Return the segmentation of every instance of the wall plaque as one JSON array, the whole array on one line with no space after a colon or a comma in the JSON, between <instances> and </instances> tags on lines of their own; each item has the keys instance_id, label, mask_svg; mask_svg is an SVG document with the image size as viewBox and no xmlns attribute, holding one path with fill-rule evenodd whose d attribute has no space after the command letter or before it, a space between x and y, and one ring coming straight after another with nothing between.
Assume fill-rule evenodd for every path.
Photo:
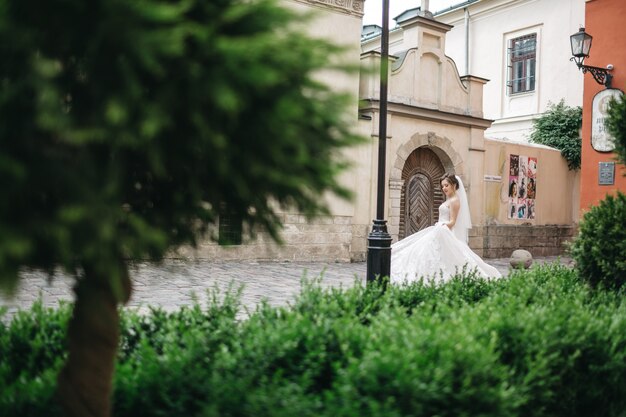
<instances>
[{"instance_id":1,"label":"wall plaque","mask_svg":"<svg viewBox=\"0 0 626 417\"><path fill-rule=\"evenodd\" d=\"M613 162L599 162L599 173L598 177L599 185L613 185L614 181L615 163Z\"/></svg>"},{"instance_id":2,"label":"wall plaque","mask_svg":"<svg viewBox=\"0 0 626 417\"><path fill-rule=\"evenodd\" d=\"M596 151L603 152L609 152L613 151L615 147L613 138L609 133L607 129L606 123L608 115L608 108L611 98L620 99L623 94L621 90L617 89L605 89L595 95L592 102L592 124L591 142L592 146Z\"/></svg>"}]
</instances>

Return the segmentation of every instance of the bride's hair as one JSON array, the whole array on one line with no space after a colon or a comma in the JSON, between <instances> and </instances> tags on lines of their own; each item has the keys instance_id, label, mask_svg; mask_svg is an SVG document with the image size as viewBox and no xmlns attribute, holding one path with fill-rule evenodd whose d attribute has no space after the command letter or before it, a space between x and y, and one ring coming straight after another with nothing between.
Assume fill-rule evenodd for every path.
<instances>
[{"instance_id":1,"label":"bride's hair","mask_svg":"<svg viewBox=\"0 0 626 417\"><path fill-rule=\"evenodd\" d=\"M454 186L454 188L458 190L459 188L459 183L455 175L456 174L450 173L445 175L441 178L440 182L447 180L450 184Z\"/></svg>"}]
</instances>

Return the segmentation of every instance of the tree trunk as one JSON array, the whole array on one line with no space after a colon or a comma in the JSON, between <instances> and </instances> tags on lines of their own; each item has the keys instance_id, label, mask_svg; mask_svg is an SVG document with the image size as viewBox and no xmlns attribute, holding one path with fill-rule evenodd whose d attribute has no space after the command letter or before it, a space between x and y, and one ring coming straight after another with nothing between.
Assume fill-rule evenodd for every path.
<instances>
[{"instance_id":1,"label":"tree trunk","mask_svg":"<svg viewBox=\"0 0 626 417\"><path fill-rule=\"evenodd\" d=\"M128 301L132 289L126 265L121 261L118 268L100 268L84 267L85 277L79 279L75 288L76 299L68 330L68 359L58 378L58 396L67 417L109 417L111 412L112 382L119 339L119 322L118 303Z\"/></svg>"}]
</instances>

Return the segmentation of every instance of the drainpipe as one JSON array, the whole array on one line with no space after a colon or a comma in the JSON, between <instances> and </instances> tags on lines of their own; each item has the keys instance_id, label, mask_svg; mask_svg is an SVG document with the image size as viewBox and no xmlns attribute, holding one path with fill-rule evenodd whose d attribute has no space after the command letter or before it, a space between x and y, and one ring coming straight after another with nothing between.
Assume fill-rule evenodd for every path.
<instances>
[{"instance_id":1,"label":"drainpipe","mask_svg":"<svg viewBox=\"0 0 626 417\"><path fill-rule=\"evenodd\" d=\"M470 75L469 68L469 28L470 16L468 7L465 7L464 10L465 14L464 18L465 28L465 75Z\"/></svg>"}]
</instances>

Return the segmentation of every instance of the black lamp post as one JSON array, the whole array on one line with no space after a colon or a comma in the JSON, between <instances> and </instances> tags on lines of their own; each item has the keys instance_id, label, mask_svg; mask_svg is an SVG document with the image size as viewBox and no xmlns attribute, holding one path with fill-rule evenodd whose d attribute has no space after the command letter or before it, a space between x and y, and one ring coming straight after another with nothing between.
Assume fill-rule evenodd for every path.
<instances>
[{"instance_id":1,"label":"black lamp post","mask_svg":"<svg viewBox=\"0 0 626 417\"><path fill-rule=\"evenodd\" d=\"M593 37L585 32L585 28L580 28L578 32L570 36L571 49L573 57L569 59L575 62L579 69L584 73L590 72L597 83L604 85L610 89L613 76L608 72L614 68L610 64L605 68L584 65L584 59L589 57L589 54Z\"/></svg>"},{"instance_id":2,"label":"black lamp post","mask_svg":"<svg viewBox=\"0 0 626 417\"><path fill-rule=\"evenodd\" d=\"M380 93L379 116L379 140L378 161L377 204L376 218L373 222L372 229L368 237L367 270L366 277L368 284L379 279L389 276L391 259L391 237L387 230L386 220L384 220L385 182L385 172L387 124L387 92L389 57L389 0L383 0L381 46Z\"/></svg>"}]
</instances>

